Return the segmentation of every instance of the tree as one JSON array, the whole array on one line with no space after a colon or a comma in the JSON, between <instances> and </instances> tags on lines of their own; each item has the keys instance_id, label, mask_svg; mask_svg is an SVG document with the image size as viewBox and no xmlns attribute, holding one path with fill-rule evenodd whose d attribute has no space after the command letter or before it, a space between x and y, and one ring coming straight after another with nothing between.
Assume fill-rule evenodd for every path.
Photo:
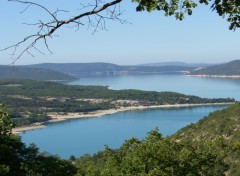
<instances>
[{"instance_id":1,"label":"tree","mask_svg":"<svg viewBox=\"0 0 240 176\"><path fill-rule=\"evenodd\" d=\"M51 53L51 51L48 46L47 39L53 37L57 30L58 30L64 26L68 26L77 30L82 26L94 27L93 32L106 29L105 24L107 20L116 21L122 23L126 23L127 21L121 18L123 12L121 8L120 4L124 0L108 0L106 3L101 0L94 0L93 3L81 4L80 5L81 12L73 16L62 19L58 17L59 14L69 12L65 10L60 10L52 11L48 9L48 7L44 6L33 1L15 0L7 0L10 2L14 2L19 3L25 5L25 7L21 13L26 12L30 7L35 6L41 9L48 15L49 19L45 22L43 19L39 19L39 22L32 24L26 24L29 25L37 26L38 30L34 34L27 36L22 40L16 43L1 50L0 51L12 49L13 51L12 55L14 60L13 63L21 57L26 53L27 53L33 56L32 52L34 50L43 54L35 45L41 41L43 41L48 51ZM143 11L145 10L149 12L154 11L159 11L163 12L165 16L175 16L177 20L183 20L185 15L191 15L193 12L193 8L197 7L198 3L208 5L212 0L200 0L197 2L190 0L185 0L181 1L177 0L130 0L137 4L136 11ZM220 16L226 17L227 21L230 23L229 30L235 30L240 27L240 0L215 0L211 5L210 3L210 8L214 11ZM18 51L19 47L23 45L27 45L22 50Z\"/></svg>"},{"instance_id":2,"label":"tree","mask_svg":"<svg viewBox=\"0 0 240 176\"><path fill-rule=\"evenodd\" d=\"M112 175L116 176L129 175L145 175L154 176L158 175L165 176L173 175L178 176L186 175L190 176L211 175L216 175L221 176L228 170L228 166L224 162L221 155L223 155L227 147L220 138L216 137L216 140L207 140L200 145L195 146L185 141L179 141L177 142L170 137L163 138L156 128L148 133L148 135L145 139L141 140L134 138L125 141L122 146L118 149L113 150L106 146L104 151L92 156L86 155L80 158L76 162L76 166L78 169L78 174L81 175L91 176L96 175Z\"/></svg>"},{"instance_id":3,"label":"tree","mask_svg":"<svg viewBox=\"0 0 240 176\"><path fill-rule=\"evenodd\" d=\"M8 113L3 110L3 105L0 104L0 139L4 139L9 137L11 135L12 127L13 127L11 121L9 119Z\"/></svg>"},{"instance_id":4,"label":"tree","mask_svg":"<svg viewBox=\"0 0 240 176\"><path fill-rule=\"evenodd\" d=\"M146 10L150 12L155 10L162 11L164 12L166 16L170 16L174 15L175 16L177 20L183 20L185 14L191 15L192 13L192 9L196 7L197 7L197 3L191 0L185 0L181 1L177 0L170 0L170 2L165 0L133 0L131 1L139 3L136 9L137 11L141 11ZM231 30L235 30L235 29L240 27L240 1L238 0L216 0L211 4L210 8L214 11L220 16L226 16L227 20L230 24L229 29ZM199 3L207 5L212 1L210 0L199 0Z\"/></svg>"},{"instance_id":5,"label":"tree","mask_svg":"<svg viewBox=\"0 0 240 176\"><path fill-rule=\"evenodd\" d=\"M63 160L56 156L52 156L44 153L39 153L38 148L33 144L27 147L21 140L21 138L13 134L12 133L12 123L8 115L3 108L2 104L0 107L0 176L14 176L37 175L61 176L70 176L76 174L76 169L70 161Z\"/></svg>"}]
</instances>

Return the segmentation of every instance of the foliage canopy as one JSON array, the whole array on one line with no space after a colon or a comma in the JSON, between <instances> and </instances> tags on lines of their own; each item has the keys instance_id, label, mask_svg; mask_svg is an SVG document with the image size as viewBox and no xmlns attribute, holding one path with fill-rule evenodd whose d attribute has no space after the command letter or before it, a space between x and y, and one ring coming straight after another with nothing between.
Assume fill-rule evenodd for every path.
<instances>
[{"instance_id":1,"label":"foliage canopy","mask_svg":"<svg viewBox=\"0 0 240 176\"><path fill-rule=\"evenodd\" d=\"M70 161L63 160L56 156L53 156L46 153L40 153L37 147L33 144L29 145L28 147L21 141L20 137L15 135L11 133L12 129L12 124L7 113L3 108L1 105L0 110L0 176L24 176L29 175L27 176L33 175L38 176L42 175L55 176L66 176L73 175L77 172L75 168Z\"/></svg>"},{"instance_id":2,"label":"foliage canopy","mask_svg":"<svg viewBox=\"0 0 240 176\"><path fill-rule=\"evenodd\" d=\"M192 12L193 8L197 7L198 2L191 0L185 0L181 1L177 0L131 0L136 3L137 1L138 5L136 9L138 11L143 11L145 10L150 12L155 10L164 12L165 16L170 16L174 15L175 16L177 20L183 20L184 16L184 14L192 15ZM230 23L229 29L231 30L235 30L235 29L240 27L240 1L238 0L215 0L211 5L211 9L216 12L219 16L226 17L228 22ZM209 5L211 1L212 0L199 0L199 3L202 4Z\"/></svg>"}]
</instances>

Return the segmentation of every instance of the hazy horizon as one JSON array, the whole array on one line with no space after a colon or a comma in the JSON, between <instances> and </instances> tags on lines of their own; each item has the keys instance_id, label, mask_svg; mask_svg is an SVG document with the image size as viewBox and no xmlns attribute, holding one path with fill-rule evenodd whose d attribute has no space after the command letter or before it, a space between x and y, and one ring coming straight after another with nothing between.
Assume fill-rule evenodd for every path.
<instances>
[{"instance_id":1,"label":"hazy horizon","mask_svg":"<svg viewBox=\"0 0 240 176\"><path fill-rule=\"evenodd\" d=\"M133 65L138 66L150 64L163 64L167 63L172 64L170 63L175 63L190 64L188 65L195 64L208 64L212 65L217 64L222 64L227 63L235 60L228 60L230 61L220 62L192 62L176 61L170 61L154 62L150 62L140 63L126 64L128 63L123 64L119 64L111 62L98 61L94 62L42 62L30 64L24 64L17 62L13 65L17 66L36 65L39 64L83 64L100 63L113 64L122 66ZM7 64L0 64L1 65L12 65L11 63ZM239 59L234 59L237 60Z\"/></svg>"}]
</instances>

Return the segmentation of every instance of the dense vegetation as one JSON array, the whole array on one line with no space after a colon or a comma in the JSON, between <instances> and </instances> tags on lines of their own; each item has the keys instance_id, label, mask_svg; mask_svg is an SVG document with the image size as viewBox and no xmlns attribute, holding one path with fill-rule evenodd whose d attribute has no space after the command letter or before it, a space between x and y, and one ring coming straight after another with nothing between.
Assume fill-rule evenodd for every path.
<instances>
[{"instance_id":1,"label":"dense vegetation","mask_svg":"<svg viewBox=\"0 0 240 176\"><path fill-rule=\"evenodd\" d=\"M222 176L227 175L234 176L240 175L240 103L238 102L226 109L212 113L199 122L195 125L191 125L181 130L176 134L169 137L163 138L157 129L150 131L146 137L141 140L134 138L126 140L120 148L114 150L105 146L105 150L93 155L85 155L78 159L73 156L71 156L69 161L60 159L59 157L50 155L45 153L39 153L38 149L33 145L27 146L21 142L21 139L11 133L12 128L12 124L7 113L0 106L0 176L30 176L34 175L61 176L126 176L139 175L160 176L167 176L171 175L180 176L186 175L191 176L200 176L204 175L213 176Z\"/></svg>"},{"instance_id":2,"label":"dense vegetation","mask_svg":"<svg viewBox=\"0 0 240 176\"><path fill-rule=\"evenodd\" d=\"M192 71L192 70L197 67L187 66L180 66L176 65L156 67L154 66L122 66L114 64L108 63L98 63L54 63L38 64L30 66L29 67L43 68L57 71L69 74L88 75L110 75L127 74L131 74L162 73L180 73L184 71Z\"/></svg>"},{"instance_id":3,"label":"dense vegetation","mask_svg":"<svg viewBox=\"0 0 240 176\"><path fill-rule=\"evenodd\" d=\"M222 64L211 66L204 68L195 70L191 72L190 73L190 74L195 75L230 75L228 76L235 75L240 75L240 60L234 60L236 61L227 62L229 63Z\"/></svg>"},{"instance_id":4,"label":"dense vegetation","mask_svg":"<svg viewBox=\"0 0 240 176\"><path fill-rule=\"evenodd\" d=\"M20 66L6 66L0 65L0 79L23 79L40 80L44 80L63 81L67 81L77 79L72 76L59 72L42 68L32 68Z\"/></svg>"},{"instance_id":5,"label":"dense vegetation","mask_svg":"<svg viewBox=\"0 0 240 176\"><path fill-rule=\"evenodd\" d=\"M218 159L224 161L225 164L228 171L229 175L240 175L240 147L239 149L240 143L240 102L238 102L233 105L230 105L227 109L221 110L211 113L206 117L200 120L197 124L193 124L186 127L177 132L173 137L177 139L185 142L190 143L194 146L200 146L203 141L208 140L213 140L218 136L222 136L222 146L218 146L214 149L217 153ZM220 151L224 148L226 148L226 151ZM228 150L229 147L232 150Z\"/></svg>"},{"instance_id":6,"label":"dense vegetation","mask_svg":"<svg viewBox=\"0 0 240 176\"><path fill-rule=\"evenodd\" d=\"M59 157L50 155L46 153L40 153L35 145L26 146L21 140L18 136L12 134L11 132L12 128L12 124L7 113L3 109L0 105L0 175L3 176L70 176L76 174L76 169L70 161L60 159Z\"/></svg>"},{"instance_id":7,"label":"dense vegetation","mask_svg":"<svg viewBox=\"0 0 240 176\"><path fill-rule=\"evenodd\" d=\"M189 140L187 141L197 142L200 140L211 139L215 137L216 135L220 135L224 137L224 139L229 140L235 140L235 141L240 139L240 102L234 103L236 104L231 105L227 108L222 110L219 110L209 114L208 116L200 120L198 123L190 125L182 129L175 134L176 138L180 139Z\"/></svg>"},{"instance_id":8,"label":"dense vegetation","mask_svg":"<svg viewBox=\"0 0 240 176\"><path fill-rule=\"evenodd\" d=\"M110 90L106 87L100 86L86 86L66 85L58 83L26 80L2 80L0 83L0 99L1 103L5 104L10 115L16 126L28 125L37 122L43 122L49 120L47 113L52 112L66 113L70 112L85 113L98 110L102 110L118 108L124 106L137 106L141 105L146 106L153 105L176 104L192 104L207 103L230 102L234 102L234 99L221 99L223 98L215 99L202 98L195 96L190 96L172 92L157 92L151 91L129 90Z\"/></svg>"}]
</instances>

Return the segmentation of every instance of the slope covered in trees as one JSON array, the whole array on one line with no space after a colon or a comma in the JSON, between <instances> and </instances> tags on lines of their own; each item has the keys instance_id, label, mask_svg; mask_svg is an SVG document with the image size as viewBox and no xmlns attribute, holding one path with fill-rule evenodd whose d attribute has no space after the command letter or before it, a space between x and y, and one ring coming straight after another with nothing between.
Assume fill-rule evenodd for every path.
<instances>
[{"instance_id":1,"label":"slope covered in trees","mask_svg":"<svg viewBox=\"0 0 240 176\"><path fill-rule=\"evenodd\" d=\"M238 102L225 109L211 113L206 117L200 120L198 123L190 125L182 129L175 134L174 138L184 142L189 143L194 146L199 146L207 140L214 140L218 136L220 137L221 141L217 147L216 145L214 149L217 153L218 160L222 160L225 164L228 175L240 175L240 102Z\"/></svg>"},{"instance_id":2,"label":"slope covered in trees","mask_svg":"<svg viewBox=\"0 0 240 176\"><path fill-rule=\"evenodd\" d=\"M23 79L40 80L65 81L73 80L76 79L75 77L59 72L42 68L31 68L19 66L6 66L0 65L0 79Z\"/></svg>"},{"instance_id":3,"label":"slope covered in trees","mask_svg":"<svg viewBox=\"0 0 240 176\"><path fill-rule=\"evenodd\" d=\"M38 176L42 175L51 176L70 176L76 174L76 169L70 161L60 159L59 157L50 155L46 153L40 153L38 149L35 145L26 146L21 140L18 136L12 134L11 132L12 128L12 124L10 120L8 115L0 104L0 176Z\"/></svg>"},{"instance_id":4,"label":"slope covered in trees","mask_svg":"<svg viewBox=\"0 0 240 176\"><path fill-rule=\"evenodd\" d=\"M216 65L207 67L200 69L195 70L190 72L191 75L226 75L230 76L235 75L240 75L240 60L237 60L233 61L223 64Z\"/></svg>"},{"instance_id":5,"label":"slope covered in trees","mask_svg":"<svg viewBox=\"0 0 240 176\"><path fill-rule=\"evenodd\" d=\"M234 104L229 106L228 108L211 113L206 117L200 120L198 123L190 125L182 129L176 133L175 137L182 140L186 140L196 142L203 140L208 139L214 138L217 134L223 136L225 140L229 141L233 140L239 140L240 138L240 102L238 102Z\"/></svg>"}]
</instances>

